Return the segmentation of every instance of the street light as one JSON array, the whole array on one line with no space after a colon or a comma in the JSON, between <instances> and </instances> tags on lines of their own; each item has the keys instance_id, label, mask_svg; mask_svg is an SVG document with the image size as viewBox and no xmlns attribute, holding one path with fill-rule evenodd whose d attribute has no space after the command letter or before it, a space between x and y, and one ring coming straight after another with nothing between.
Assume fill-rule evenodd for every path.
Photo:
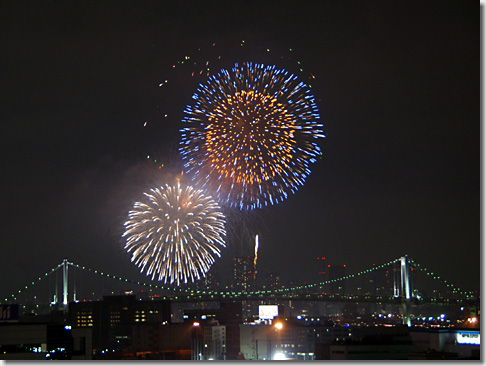
<instances>
[{"instance_id":1,"label":"street light","mask_svg":"<svg viewBox=\"0 0 486 366\"><path fill-rule=\"evenodd\" d=\"M278 348L282 349L281 334L281 332L280 332L283 328L283 323L280 321L279 321L274 324L275 330L277 333L277 337L276 341L277 341L279 345ZM269 359L278 360L282 360L286 359L285 354L280 350L281 351L277 351L274 355L272 359L272 357ZM271 344L271 339L270 341L270 346Z\"/></svg>"},{"instance_id":2,"label":"street light","mask_svg":"<svg viewBox=\"0 0 486 366\"><path fill-rule=\"evenodd\" d=\"M199 332L200 323L198 322L194 322L193 325L192 330L192 334L191 347L193 355L192 354L192 359L198 360L201 359L200 338L200 330Z\"/></svg>"}]
</instances>

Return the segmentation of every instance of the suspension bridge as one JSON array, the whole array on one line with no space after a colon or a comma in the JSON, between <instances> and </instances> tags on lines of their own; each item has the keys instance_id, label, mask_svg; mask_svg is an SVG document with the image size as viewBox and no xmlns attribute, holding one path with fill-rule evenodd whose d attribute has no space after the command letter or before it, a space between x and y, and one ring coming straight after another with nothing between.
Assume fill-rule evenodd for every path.
<instances>
[{"instance_id":1,"label":"suspension bridge","mask_svg":"<svg viewBox=\"0 0 486 366\"><path fill-rule=\"evenodd\" d=\"M401 257L379 265L374 264L368 269L334 279L296 286L291 286L269 290L257 290L235 291L231 289L219 290L200 289L188 287L176 287L172 285L132 280L71 262L66 259L43 275L25 285L14 293L4 299L6 304L11 303L18 303L26 298L26 294L34 291L37 286L48 278L55 278L55 284L46 292L51 292L52 304L67 306L69 301L79 302L82 298L76 292L77 282L69 278L69 273L81 272L94 276L99 280L103 279L118 283L118 287L143 289L158 298L183 301L254 300L269 301L277 299L281 300L330 301L345 301L395 303L400 302L450 304L478 298L480 294L476 291L465 291L452 284L405 255ZM420 279L419 273L432 284L427 287L435 289L425 294L426 281ZM61 286L56 282L61 277ZM365 287L371 283L372 289ZM63 293L59 296L59 286Z\"/></svg>"}]
</instances>

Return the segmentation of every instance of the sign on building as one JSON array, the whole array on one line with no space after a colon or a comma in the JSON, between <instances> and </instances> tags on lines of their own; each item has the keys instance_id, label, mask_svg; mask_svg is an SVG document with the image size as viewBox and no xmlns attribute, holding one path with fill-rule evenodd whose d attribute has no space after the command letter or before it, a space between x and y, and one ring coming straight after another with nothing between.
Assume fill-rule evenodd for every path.
<instances>
[{"instance_id":1,"label":"sign on building","mask_svg":"<svg viewBox=\"0 0 486 366\"><path fill-rule=\"evenodd\" d=\"M456 334L456 340L458 344L465 344L480 345L480 332L478 331L458 331Z\"/></svg>"},{"instance_id":2,"label":"sign on building","mask_svg":"<svg viewBox=\"0 0 486 366\"><path fill-rule=\"evenodd\" d=\"M263 320L273 319L275 317L279 315L278 310L278 305L259 305L259 318Z\"/></svg>"}]
</instances>

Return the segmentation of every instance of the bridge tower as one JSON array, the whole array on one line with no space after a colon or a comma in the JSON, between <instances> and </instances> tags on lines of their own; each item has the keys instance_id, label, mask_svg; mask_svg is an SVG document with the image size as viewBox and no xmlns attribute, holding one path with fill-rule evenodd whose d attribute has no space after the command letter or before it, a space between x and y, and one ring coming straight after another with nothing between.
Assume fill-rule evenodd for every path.
<instances>
[{"instance_id":1,"label":"bridge tower","mask_svg":"<svg viewBox=\"0 0 486 366\"><path fill-rule=\"evenodd\" d=\"M410 300L411 296L410 285L409 271L408 256L406 255L400 258L401 278L401 294L406 298L404 299Z\"/></svg>"},{"instance_id":2,"label":"bridge tower","mask_svg":"<svg viewBox=\"0 0 486 366\"><path fill-rule=\"evenodd\" d=\"M408 256L406 255L400 258L400 276L401 280L400 287L400 293L403 297L402 296L403 320L403 324L411 327L410 311L411 307L410 299L411 301L410 278L409 265L408 260Z\"/></svg>"},{"instance_id":3,"label":"bridge tower","mask_svg":"<svg viewBox=\"0 0 486 366\"><path fill-rule=\"evenodd\" d=\"M62 263L63 271L63 304L65 307L68 303L68 264L67 259L64 259Z\"/></svg>"}]
</instances>

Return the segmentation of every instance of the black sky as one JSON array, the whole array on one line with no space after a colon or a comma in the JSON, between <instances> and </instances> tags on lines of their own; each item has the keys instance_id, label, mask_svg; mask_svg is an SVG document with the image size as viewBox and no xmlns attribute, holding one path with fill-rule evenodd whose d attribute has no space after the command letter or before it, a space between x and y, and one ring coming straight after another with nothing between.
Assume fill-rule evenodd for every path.
<instances>
[{"instance_id":1,"label":"black sky","mask_svg":"<svg viewBox=\"0 0 486 366\"><path fill-rule=\"evenodd\" d=\"M1 203L3 207L0 264L2 279L0 294L2 299L66 258L74 262L129 277L138 273L124 252L120 236L127 211L143 190L161 178L154 167L144 160L145 155L162 156L168 164L178 165L177 145L182 111L195 89L170 67L184 55L215 43L225 60L234 57L231 47L246 39L247 44L272 49L266 59L278 65L282 51L292 47L294 54L316 77L313 87L327 138L321 141L324 157L312 166L312 174L302 188L284 203L251 213L241 213L234 230L260 234L259 270L277 272L285 280L298 279L312 282L316 272L316 256L324 256L333 264L346 264L352 273L406 254L464 290L477 290L480 282L480 110L479 97L480 21L478 4L461 1L318 1L255 2L223 1L4 1L0 3L0 39L3 157ZM220 260L228 264L232 253L252 254L252 243L233 242ZM176 82L164 90L157 85L168 76ZM249 47L247 58L258 57ZM146 120L150 129L142 127Z\"/></svg>"}]
</instances>

